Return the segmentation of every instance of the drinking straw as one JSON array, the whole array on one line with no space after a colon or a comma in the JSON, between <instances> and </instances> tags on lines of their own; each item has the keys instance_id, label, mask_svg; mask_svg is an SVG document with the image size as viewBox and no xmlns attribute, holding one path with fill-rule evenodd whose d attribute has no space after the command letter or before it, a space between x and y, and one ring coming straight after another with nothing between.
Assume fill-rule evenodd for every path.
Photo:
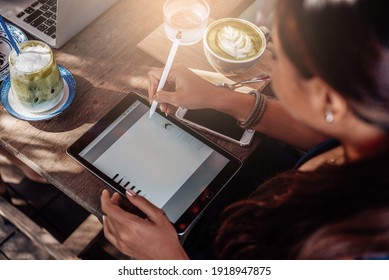
<instances>
[{"instance_id":1,"label":"drinking straw","mask_svg":"<svg viewBox=\"0 0 389 280\"><path fill-rule=\"evenodd\" d=\"M2 16L0 14L0 23L8 38L13 48L18 55L20 54L20 51L17 44L14 39L10 33L10 32Z\"/></svg>"}]
</instances>

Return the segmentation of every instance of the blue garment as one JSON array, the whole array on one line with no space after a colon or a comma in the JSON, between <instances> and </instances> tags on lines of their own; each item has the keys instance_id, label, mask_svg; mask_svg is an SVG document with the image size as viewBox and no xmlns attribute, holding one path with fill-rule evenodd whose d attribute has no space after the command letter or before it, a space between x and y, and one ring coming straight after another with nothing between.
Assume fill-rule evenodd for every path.
<instances>
[{"instance_id":1,"label":"blue garment","mask_svg":"<svg viewBox=\"0 0 389 280\"><path fill-rule=\"evenodd\" d=\"M340 142L337 140L332 138L318 144L305 153L298 161L295 166L295 169L297 169L305 163L311 159L317 156L334 148L340 145Z\"/></svg>"},{"instance_id":2,"label":"blue garment","mask_svg":"<svg viewBox=\"0 0 389 280\"><path fill-rule=\"evenodd\" d=\"M361 257L360 260L389 260L389 255L378 255L374 256L371 256Z\"/></svg>"}]
</instances>

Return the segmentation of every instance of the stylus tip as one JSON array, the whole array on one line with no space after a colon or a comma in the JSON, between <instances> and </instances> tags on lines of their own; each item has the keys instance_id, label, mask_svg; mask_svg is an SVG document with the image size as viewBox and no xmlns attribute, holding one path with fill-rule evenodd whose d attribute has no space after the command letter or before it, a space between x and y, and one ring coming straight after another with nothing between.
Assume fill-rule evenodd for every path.
<instances>
[{"instance_id":1,"label":"stylus tip","mask_svg":"<svg viewBox=\"0 0 389 280\"><path fill-rule=\"evenodd\" d=\"M151 118L155 111L158 104L156 101L153 101L151 107L149 111L149 118Z\"/></svg>"}]
</instances>

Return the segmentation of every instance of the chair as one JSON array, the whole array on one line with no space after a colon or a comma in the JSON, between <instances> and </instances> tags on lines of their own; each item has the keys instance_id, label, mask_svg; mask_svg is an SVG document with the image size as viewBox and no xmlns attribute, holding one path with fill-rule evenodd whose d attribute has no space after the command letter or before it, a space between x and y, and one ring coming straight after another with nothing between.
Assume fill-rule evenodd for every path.
<instances>
[{"instance_id":1,"label":"chair","mask_svg":"<svg viewBox=\"0 0 389 280\"><path fill-rule=\"evenodd\" d=\"M6 187L0 182L0 215L14 225L19 230L23 233L40 248L47 252L53 259L64 260L70 260L79 259L79 256L84 250L96 237L102 231L102 225L95 216L89 215L87 219L62 243L58 242L47 230L41 227L20 211L3 196L1 194L6 192Z\"/></svg>"}]
</instances>

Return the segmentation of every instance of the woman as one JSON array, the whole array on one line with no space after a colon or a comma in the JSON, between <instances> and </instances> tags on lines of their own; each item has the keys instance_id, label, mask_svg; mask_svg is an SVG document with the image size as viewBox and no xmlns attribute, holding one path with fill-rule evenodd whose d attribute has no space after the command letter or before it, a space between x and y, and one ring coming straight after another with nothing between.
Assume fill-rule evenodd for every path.
<instances>
[{"instance_id":1,"label":"woman","mask_svg":"<svg viewBox=\"0 0 389 280\"><path fill-rule=\"evenodd\" d=\"M172 112L169 104L191 108L213 108L232 115L242 124L246 124L252 108L265 103L264 113L249 124L257 130L307 150L325 138L336 139L313 151L299 164L298 169L277 176L264 184L248 199L229 206L224 212L215 243L215 255L220 258L246 259L369 258L389 254L389 74L389 25L386 18L387 4L384 0L280 0L277 5L274 38L275 53L273 75L273 88L280 101L257 102L259 95L232 94L224 89L217 88L200 79L181 67L173 69L169 76L169 82L176 87L174 92L164 91L155 93L162 69L153 69L150 73L150 97L160 103L163 111ZM106 237L123 252L137 258L178 259L187 257L179 243L176 234L161 210L153 206L143 198L128 191L128 199L146 213L149 219L144 220L123 211L117 206L118 196L114 195L111 199L106 191L102 193L102 206L105 213L104 228Z\"/></svg>"}]
</instances>

